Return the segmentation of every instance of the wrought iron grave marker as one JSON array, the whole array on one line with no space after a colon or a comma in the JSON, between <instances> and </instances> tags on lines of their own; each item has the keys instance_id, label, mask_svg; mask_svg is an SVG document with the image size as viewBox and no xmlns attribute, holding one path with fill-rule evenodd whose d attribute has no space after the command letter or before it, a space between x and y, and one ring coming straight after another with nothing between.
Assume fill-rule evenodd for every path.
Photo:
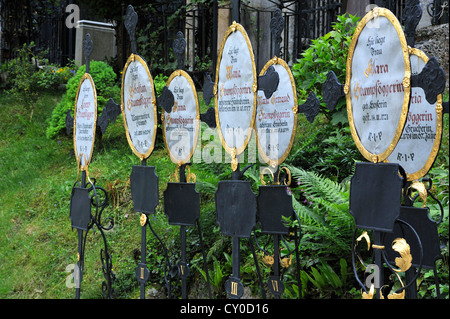
<instances>
[{"instance_id":1,"label":"wrought iron grave marker","mask_svg":"<svg viewBox=\"0 0 450 319\"><path fill-rule=\"evenodd\" d=\"M76 96L75 103L73 127L74 147L78 171L81 170L81 181L76 181L72 189L70 204L70 216L72 227L77 229L78 237L78 246L77 267L74 268L74 275L76 292L75 297L79 300L81 293L81 283L83 275L84 265L85 248L88 232L95 226L99 231L102 236L104 247L100 253L105 280L102 284L102 293L105 298L115 298L116 293L113 287L115 276L112 270L112 260L108 251L108 247L104 231L112 229L114 224L111 218L107 218L102 223L102 213L108 203L108 195L105 189L98 186L95 179L91 180L88 173L88 167L92 157L95 139L97 115L97 96L94 81L89 73L90 67L90 55L93 49L93 42L88 33L83 43L83 48L86 59L86 72L81 78ZM94 214L92 214L92 205L94 208Z\"/></svg>"},{"instance_id":2,"label":"wrought iron grave marker","mask_svg":"<svg viewBox=\"0 0 450 319\"><path fill-rule=\"evenodd\" d=\"M231 299L239 299L243 293L243 286L240 280L240 238L249 238L255 224L256 214L256 195L252 192L250 181L239 181L249 166L240 171L238 157L245 149L251 137L255 119L257 98L256 93L259 88L263 90L268 99L276 89L279 79L278 75L272 67L266 76L257 76L251 43L245 30L239 23L233 22L224 35L218 57L214 84L209 77L205 77L204 90L205 101L208 102L212 96L215 100L215 120L222 146L231 157L232 181L220 181L215 195L217 223L219 224L224 235L232 236L232 274L225 284L225 288ZM253 246L250 241L252 251L255 257ZM208 92L208 88L212 88L213 92ZM258 263L255 264L259 272Z\"/></svg>"},{"instance_id":3,"label":"wrought iron grave marker","mask_svg":"<svg viewBox=\"0 0 450 319\"><path fill-rule=\"evenodd\" d=\"M171 177L164 192L164 209L170 224L180 226L181 260L177 263L178 275L181 279L182 287L182 298L187 299L187 281L189 274L189 266L186 254L186 226L193 226L197 224L204 262L204 270L207 277L208 289L211 298L211 293L209 285L209 275L206 265L206 254L204 250L201 228L199 221L200 213L200 195L195 188L196 175L190 172L190 162L196 147L199 136L200 126L200 120L199 105L195 86L189 74L182 70L184 63L184 55L186 43L182 32L178 32L173 44L173 48L178 60L178 69L170 75L166 86L173 96L173 106L161 112L164 142L171 161L177 165L175 172Z\"/></svg>"},{"instance_id":4,"label":"wrought iron grave marker","mask_svg":"<svg viewBox=\"0 0 450 319\"><path fill-rule=\"evenodd\" d=\"M140 287L140 298L145 299L145 284L149 277L149 270L146 263L146 233L147 225L152 229L147 215L154 213L159 200L158 185L158 178L154 167L146 166L146 161L152 152L154 147L157 129L157 120L156 97L153 80L145 60L137 54L135 32L138 17L133 7L128 5L124 24L130 36L132 52L125 65L122 75L122 83L121 92L122 98L121 109L124 121L125 131L128 143L133 152L141 161L141 166L133 166L130 181L134 210L141 213L140 223L141 227L141 260L136 270L136 274Z\"/></svg>"},{"instance_id":5,"label":"wrought iron grave marker","mask_svg":"<svg viewBox=\"0 0 450 319\"><path fill-rule=\"evenodd\" d=\"M280 271L280 263L281 257L279 240L284 235L288 235L289 230L283 223L283 217L293 219L295 214L292 204L292 199L287 188L291 181L291 176L288 168L280 166L288 155L292 147L297 124L297 94L293 77L290 69L284 60L276 56L268 61L261 71L260 76L264 76L269 69L273 68L280 78L277 88L269 99L259 93L257 98L256 131L256 139L260 156L268 166L263 169L261 175L261 181L263 185L259 187L259 193L257 197L257 217L260 224L262 234L272 234L274 246L273 259L273 275L269 277L268 286L275 298L279 298L284 290L284 285L281 280ZM275 13L270 25L274 39L275 53L279 55L279 41L284 22L279 8ZM266 185L264 178L266 171L272 176L272 185ZM298 259L298 251L299 237L297 233L298 229L295 229L295 251ZM317 115L319 103L317 99L313 103L316 107L313 118ZM298 287L301 287L299 268L299 262L297 265ZM280 178L282 171L286 173L283 179ZM256 243L260 246L255 235Z\"/></svg>"}]
</instances>

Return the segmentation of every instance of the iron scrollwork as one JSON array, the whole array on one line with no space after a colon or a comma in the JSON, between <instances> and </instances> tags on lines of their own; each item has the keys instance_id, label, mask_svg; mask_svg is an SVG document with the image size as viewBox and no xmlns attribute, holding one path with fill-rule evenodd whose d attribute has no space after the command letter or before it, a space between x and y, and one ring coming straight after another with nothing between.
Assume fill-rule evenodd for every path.
<instances>
[{"instance_id":1,"label":"iron scrollwork","mask_svg":"<svg viewBox=\"0 0 450 319\"><path fill-rule=\"evenodd\" d=\"M102 220L102 214L104 210L108 205L108 195L106 190L100 186L96 186L96 180L90 181L84 187L79 182L75 182L72 193L70 217L72 222L72 227L78 229L79 239L78 274L74 273L74 277L78 278L78 282L81 283L82 276L84 268L84 261L85 247L89 231L94 228L98 230L101 234L104 247L100 251L100 257L102 264L102 271L105 279L102 283L102 294L104 298L112 299L116 297L116 292L113 286L116 277L112 269L112 259L110 254L108 248L105 232L111 230L114 226L114 221L110 216ZM79 297L79 288L77 288L77 297ZM75 194L83 194L80 196Z\"/></svg>"}]
</instances>

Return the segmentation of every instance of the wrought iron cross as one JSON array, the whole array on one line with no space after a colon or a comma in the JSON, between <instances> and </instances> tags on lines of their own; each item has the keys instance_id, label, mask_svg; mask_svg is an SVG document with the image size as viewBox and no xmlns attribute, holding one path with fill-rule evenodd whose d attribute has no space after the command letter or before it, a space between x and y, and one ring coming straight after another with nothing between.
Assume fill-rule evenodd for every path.
<instances>
[{"instance_id":1,"label":"wrought iron cross","mask_svg":"<svg viewBox=\"0 0 450 319\"><path fill-rule=\"evenodd\" d=\"M402 22L405 27L405 33L408 46L414 47L415 41L415 32L418 24L422 16L422 9L419 0L408 0L405 7L403 11L403 15Z\"/></svg>"},{"instance_id":2,"label":"wrought iron cross","mask_svg":"<svg viewBox=\"0 0 450 319\"><path fill-rule=\"evenodd\" d=\"M183 69L184 67L184 56L186 45L186 41L182 32L178 31L175 39L173 43L173 49L175 54L177 58L177 69Z\"/></svg>"},{"instance_id":3,"label":"wrought iron cross","mask_svg":"<svg viewBox=\"0 0 450 319\"><path fill-rule=\"evenodd\" d=\"M93 41L89 33L87 33L84 40L83 41L83 52L85 56L86 62L86 73L90 73L90 57L93 50Z\"/></svg>"},{"instance_id":4,"label":"wrought iron cross","mask_svg":"<svg viewBox=\"0 0 450 319\"><path fill-rule=\"evenodd\" d=\"M132 5L129 5L127 9L125 18L124 23L125 27L127 30L129 34L131 43L131 51L133 54L137 54L137 46L136 42L135 31L138 19L138 16L134 9Z\"/></svg>"},{"instance_id":5,"label":"wrought iron cross","mask_svg":"<svg viewBox=\"0 0 450 319\"><path fill-rule=\"evenodd\" d=\"M280 52L280 44L282 40L281 36L282 30L283 32L285 20L280 9L278 8L274 11L274 15L270 22L270 28L272 36L274 48L274 54L275 56L279 56Z\"/></svg>"}]
</instances>

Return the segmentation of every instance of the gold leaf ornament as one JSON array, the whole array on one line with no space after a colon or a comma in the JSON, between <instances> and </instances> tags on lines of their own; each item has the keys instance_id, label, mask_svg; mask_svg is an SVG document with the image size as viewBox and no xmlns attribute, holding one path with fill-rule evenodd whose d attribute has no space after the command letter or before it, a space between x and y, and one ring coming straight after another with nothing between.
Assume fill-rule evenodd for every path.
<instances>
[{"instance_id":1,"label":"gold leaf ornament","mask_svg":"<svg viewBox=\"0 0 450 319\"><path fill-rule=\"evenodd\" d=\"M373 284L372 283L369 291L369 293L363 292L362 293L362 299L373 299L375 292L375 288Z\"/></svg>"},{"instance_id":2,"label":"gold leaf ornament","mask_svg":"<svg viewBox=\"0 0 450 319\"><path fill-rule=\"evenodd\" d=\"M265 264L270 267L271 266L273 265L274 261L274 260L273 256L267 255L263 257L263 260L264 264Z\"/></svg>"},{"instance_id":3,"label":"gold leaf ornament","mask_svg":"<svg viewBox=\"0 0 450 319\"><path fill-rule=\"evenodd\" d=\"M409 188L410 189L414 189L418 191L419 195L423 202L423 204L422 208L424 208L426 207L427 197L427 191L425 186L423 183L416 180L416 181L413 182Z\"/></svg>"},{"instance_id":4,"label":"gold leaf ornament","mask_svg":"<svg viewBox=\"0 0 450 319\"><path fill-rule=\"evenodd\" d=\"M401 270L393 269L397 272L404 272L408 270L412 265L412 256L410 252L410 247L409 245L404 238L397 238L393 241L392 245L392 249L399 253L401 257L396 257L395 259L395 263L400 269Z\"/></svg>"}]
</instances>

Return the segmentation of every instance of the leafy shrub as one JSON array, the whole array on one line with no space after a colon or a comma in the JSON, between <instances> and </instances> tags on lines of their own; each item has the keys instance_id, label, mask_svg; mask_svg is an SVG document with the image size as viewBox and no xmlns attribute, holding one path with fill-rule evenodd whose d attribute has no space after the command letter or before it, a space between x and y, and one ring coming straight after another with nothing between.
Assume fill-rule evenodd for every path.
<instances>
[{"instance_id":1,"label":"leafy shrub","mask_svg":"<svg viewBox=\"0 0 450 319\"><path fill-rule=\"evenodd\" d=\"M328 123L318 128L311 134L298 143L287 159L285 163L307 170L317 172L334 181L339 182L351 175L353 170L355 161L360 161L364 160L363 156L359 153L351 136L349 126L338 128Z\"/></svg>"},{"instance_id":2,"label":"leafy shrub","mask_svg":"<svg viewBox=\"0 0 450 319\"><path fill-rule=\"evenodd\" d=\"M22 94L27 92L31 92L37 96L40 91L51 91L58 88L59 84L65 84L74 75L77 68L73 61L63 68L53 64L49 64L48 59L44 58L49 50L46 50L35 54L35 45L32 41L30 44L24 44L18 51L17 58L3 63L0 68L0 73L2 73L2 80L1 87L8 90L14 94Z\"/></svg>"},{"instance_id":3,"label":"leafy shrub","mask_svg":"<svg viewBox=\"0 0 450 319\"><path fill-rule=\"evenodd\" d=\"M30 111L30 121L33 114L34 104L38 98L41 88L38 81L40 76L39 69L36 63L44 56L37 56L33 53L35 46L34 41L29 44L25 44L18 50L16 59L7 65L8 78L9 84L9 90L8 92L20 100Z\"/></svg>"},{"instance_id":4,"label":"leafy shrub","mask_svg":"<svg viewBox=\"0 0 450 319\"><path fill-rule=\"evenodd\" d=\"M120 100L120 89L116 82L117 75L109 65L102 61L90 61L90 74L93 79L97 93L97 98L98 116L99 116L110 97L117 101ZM65 128L65 121L67 110L72 110L72 116L75 103L76 95L81 77L85 74L85 64L77 70L76 75L69 80L66 87L66 92L63 96L61 101L53 110L46 133L48 138L52 138Z\"/></svg>"},{"instance_id":5,"label":"leafy shrub","mask_svg":"<svg viewBox=\"0 0 450 319\"><path fill-rule=\"evenodd\" d=\"M345 75L347 55L352 36L356 27L359 17L353 16L349 14L345 14L337 17L337 22L334 23L332 31L323 36L311 41L312 45L302 53L302 58L294 65L292 70L300 100L305 100L312 90L321 101L321 112L327 115L335 123L347 123L345 100L341 99L332 113L326 108L322 98L322 86L325 81L329 71L334 71L338 79L341 83L345 83Z\"/></svg>"},{"instance_id":6,"label":"leafy shrub","mask_svg":"<svg viewBox=\"0 0 450 319\"><path fill-rule=\"evenodd\" d=\"M162 74L158 74L153 78L156 94L158 96L161 94L163 89L166 85L166 83L168 79L168 77Z\"/></svg>"}]
</instances>

